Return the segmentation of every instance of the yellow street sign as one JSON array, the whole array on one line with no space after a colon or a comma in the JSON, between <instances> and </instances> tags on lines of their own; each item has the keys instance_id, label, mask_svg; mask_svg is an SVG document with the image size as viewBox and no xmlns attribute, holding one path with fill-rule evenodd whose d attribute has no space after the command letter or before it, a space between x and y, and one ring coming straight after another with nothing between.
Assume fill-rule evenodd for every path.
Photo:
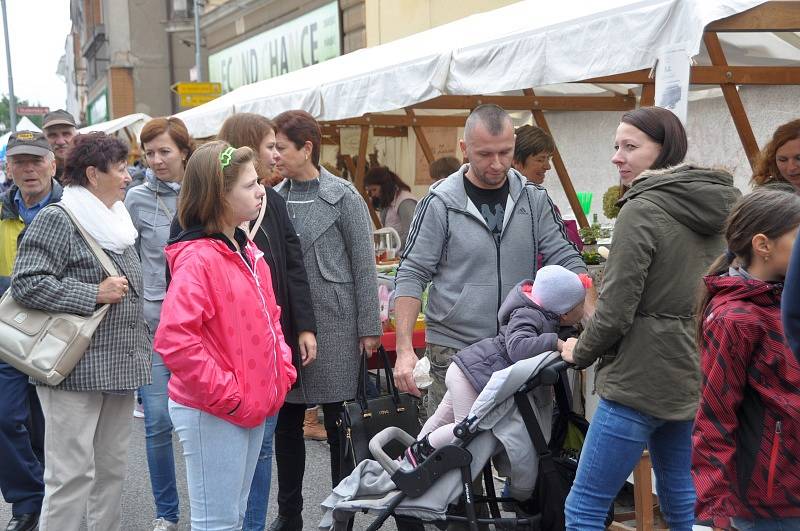
<instances>
[{"instance_id":1,"label":"yellow street sign","mask_svg":"<svg viewBox=\"0 0 800 531\"><path fill-rule=\"evenodd\" d=\"M190 94L188 95L180 95L180 105L183 107L195 107L209 102L216 98L217 96L206 94Z\"/></svg>"},{"instance_id":2,"label":"yellow street sign","mask_svg":"<svg viewBox=\"0 0 800 531\"><path fill-rule=\"evenodd\" d=\"M221 83L215 82L178 82L171 86L171 90L181 96L188 95L209 95L218 96L222 94L222 90Z\"/></svg>"}]
</instances>

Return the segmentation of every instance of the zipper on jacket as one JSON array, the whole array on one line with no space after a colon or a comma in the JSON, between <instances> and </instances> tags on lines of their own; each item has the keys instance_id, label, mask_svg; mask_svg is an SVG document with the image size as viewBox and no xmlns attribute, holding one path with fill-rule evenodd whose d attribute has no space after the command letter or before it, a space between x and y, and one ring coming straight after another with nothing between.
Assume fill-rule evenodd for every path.
<instances>
[{"instance_id":1,"label":"zipper on jacket","mask_svg":"<svg viewBox=\"0 0 800 531\"><path fill-rule=\"evenodd\" d=\"M502 283L501 260L501 243L502 233L497 235L493 235L495 241L496 247L497 289L497 311L495 312L496 324L496 334L499 334L500 328L499 320L497 320L497 314L502 304L502 292L503 288Z\"/></svg>"},{"instance_id":2,"label":"zipper on jacket","mask_svg":"<svg viewBox=\"0 0 800 531\"><path fill-rule=\"evenodd\" d=\"M273 339L273 365L275 376L275 384L273 387L274 393L274 397L276 400L278 395L277 386L279 384L277 348L278 349L277 338L266 302L261 291L261 286L254 268L251 268L240 252L237 252L237 254L254 280L260 298L262 303L262 307L266 316Z\"/></svg>"},{"instance_id":3,"label":"zipper on jacket","mask_svg":"<svg viewBox=\"0 0 800 531\"><path fill-rule=\"evenodd\" d=\"M780 420L775 423L775 427L772 445L768 470L767 491L767 499L771 499L773 494L778 453L779 449L782 430L782 424Z\"/></svg>"}]
</instances>

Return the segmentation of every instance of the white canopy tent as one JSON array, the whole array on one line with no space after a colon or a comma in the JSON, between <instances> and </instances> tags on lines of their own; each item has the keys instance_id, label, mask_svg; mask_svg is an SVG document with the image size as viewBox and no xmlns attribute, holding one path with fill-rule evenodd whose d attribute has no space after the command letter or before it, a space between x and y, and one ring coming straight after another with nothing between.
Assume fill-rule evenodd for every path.
<instances>
[{"instance_id":1,"label":"white canopy tent","mask_svg":"<svg viewBox=\"0 0 800 531\"><path fill-rule=\"evenodd\" d=\"M126 128L134 128L138 137L138 132L145 123L151 119L149 115L142 113L135 113L118 118L84 127L78 130L79 134L84 134L92 132L103 132L107 134L112 134Z\"/></svg>"},{"instance_id":2,"label":"white canopy tent","mask_svg":"<svg viewBox=\"0 0 800 531\"><path fill-rule=\"evenodd\" d=\"M364 49L278 77L241 87L209 103L178 114L195 137L214 135L224 119L235 112L252 112L272 116L286 109L303 108L322 121L358 117L364 114L396 110L444 95L467 95L499 93L583 80L651 68L660 50L674 46L683 47L691 57L699 53L705 25L762 4L763 0L611 0L600 2L568 0L546 5L534 0L526 0L502 8L472 16L382 45Z\"/></svg>"},{"instance_id":3,"label":"white canopy tent","mask_svg":"<svg viewBox=\"0 0 800 531\"><path fill-rule=\"evenodd\" d=\"M202 106L178 114L194 137L213 136L227 117L236 112L252 112L270 117L289 109L305 109L323 123L323 138L338 143L338 127L361 127L357 168L347 154L342 156L359 189L364 173L369 130L384 129L386 136L403 136L410 126L428 163L434 158L423 128L429 126L462 127L467 111L482 103L497 103L508 110L530 112L538 126L550 131L543 110L624 111L656 102L655 64L677 49L688 75L688 100L723 95L749 162L754 160L759 148L738 93L738 85L800 84L800 0L607 0L603 2L568 0L547 4L534 0L525 0L499 9L475 15L383 45L364 49L279 77L244 86ZM558 150L552 160L569 203L581 227L588 224ZM667 76L657 76L664 86Z\"/></svg>"}]
</instances>

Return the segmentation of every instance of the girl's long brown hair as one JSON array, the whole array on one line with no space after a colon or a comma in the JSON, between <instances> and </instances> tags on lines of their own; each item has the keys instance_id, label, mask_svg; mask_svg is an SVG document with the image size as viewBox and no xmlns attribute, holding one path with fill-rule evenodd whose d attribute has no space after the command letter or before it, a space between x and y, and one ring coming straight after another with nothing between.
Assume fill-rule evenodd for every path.
<instances>
[{"instance_id":1,"label":"girl's long brown hair","mask_svg":"<svg viewBox=\"0 0 800 531\"><path fill-rule=\"evenodd\" d=\"M800 226L800 196L788 192L761 188L743 197L733 208L726 222L725 237L727 244L727 251L713 262L706 274L708 276L720 275L728 271L733 261L746 269L750 266L752 259L752 238L761 233L772 241ZM705 312L711 298L710 294L704 282L701 283L696 311L697 321L696 338L699 346L702 336L702 328Z\"/></svg>"}]
</instances>

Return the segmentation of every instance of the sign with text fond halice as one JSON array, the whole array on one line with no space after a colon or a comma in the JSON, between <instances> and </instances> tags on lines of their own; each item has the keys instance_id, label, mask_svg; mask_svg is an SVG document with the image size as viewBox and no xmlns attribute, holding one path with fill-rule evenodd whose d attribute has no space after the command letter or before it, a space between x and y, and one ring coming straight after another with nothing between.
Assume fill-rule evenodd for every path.
<instances>
[{"instance_id":1,"label":"sign with text fond halice","mask_svg":"<svg viewBox=\"0 0 800 531\"><path fill-rule=\"evenodd\" d=\"M334 1L283 24L209 56L209 77L211 81L221 83L223 93L228 92L243 85L274 77L330 59L341 54L341 39L338 2Z\"/></svg>"}]
</instances>

